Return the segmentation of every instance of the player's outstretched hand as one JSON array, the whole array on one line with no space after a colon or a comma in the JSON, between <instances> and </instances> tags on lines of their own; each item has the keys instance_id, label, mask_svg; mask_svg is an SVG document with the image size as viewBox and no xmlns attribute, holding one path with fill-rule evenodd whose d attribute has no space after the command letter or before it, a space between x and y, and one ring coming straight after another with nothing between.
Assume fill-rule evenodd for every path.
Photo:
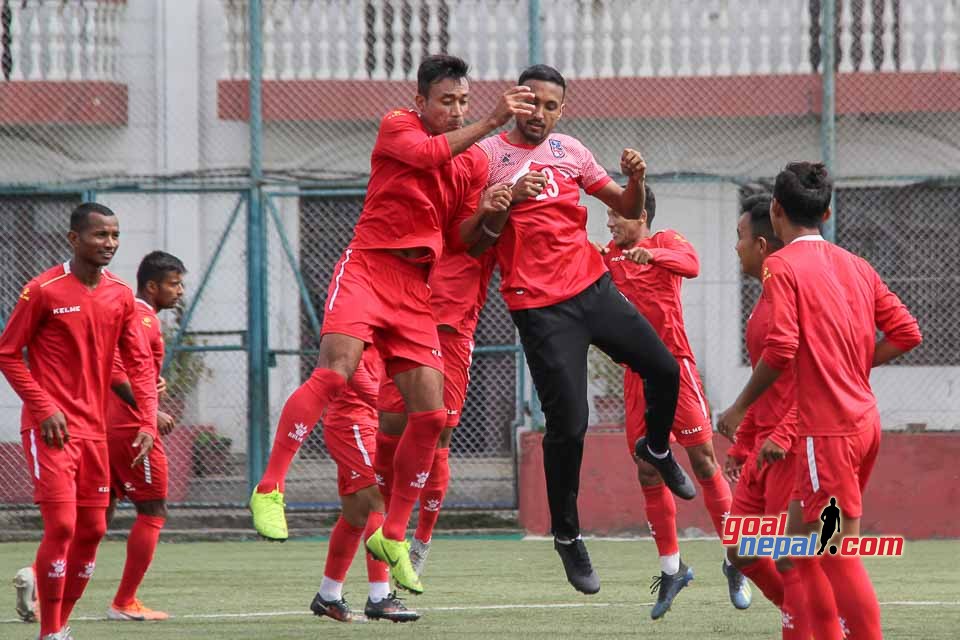
<instances>
[{"instance_id":1,"label":"player's outstretched hand","mask_svg":"<svg viewBox=\"0 0 960 640\"><path fill-rule=\"evenodd\" d=\"M60 411L58 411L41 422L40 427L41 435L45 443L49 446L55 446L56 448L63 449L65 444L70 440L65 415Z\"/></svg>"},{"instance_id":2,"label":"player's outstretched hand","mask_svg":"<svg viewBox=\"0 0 960 640\"><path fill-rule=\"evenodd\" d=\"M771 464L782 459L786 456L787 452L768 437L763 443L757 457L757 470L762 469L764 464Z\"/></svg>"},{"instance_id":3,"label":"player's outstretched hand","mask_svg":"<svg viewBox=\"0 0 960 640\"><path fill-rule=\"evenodd\" d=\"M724 477L730 482L734 483L739 481L741 474L744 460L727 454L724 465L723 472Z\"/></svg>"},{"instance_id":4,"label":"player's outstretched hand","mask_svg":"<svg viewBox=\"0 0 960 640\"><path fill-rule=\"evenodd\" d=\"M647 264L653 259L653 253L647 249L642 247L635 247L622 252L623 256L627 259L639 264Z\"/></svg>"},{"instance_id":5,"label":"player's outstretched hand","mask_svg":"<svg viewBox=\"0 0 960 640\"><path fill-rule=\"evenodd\" d=\"M606 255L609 251L609 247L606 246L598 242L594 241L591 243L598 252L602 255Z\"/></svg>"},{"instance_id":6,"label":"player's outstretched hand","mask_svg":"<svg viewBox=\"0 0 960 640\"><path fill-rule=\"evenodd\" d=\"M532 103L535 97L530 88L526 86L516 86L504 92L499 100L491 117L497 127L504 125L515 115L529 115L533 113L534 109Z\"/></svg>"},{"instance_id":7,"label":"player's outstretched hand","mask_svg":"<svg viewBox=\"0 0 960 640\"><path fill-rule=\"evenodd\" d=\"M131 446L135 449L139 449L138 453L131 465L131 469L143 463L144 459L148 456L154 445L154 440L153 436L146 432L140 431Z\"/></svg>"},{"instance_id":8,"label":"player's outstretched hand","mask_svg":"<svg viewBox=\"0 0 960 640\"><path fill-rule=\"evenodd\" d=\"M173 431L176 425L172 416L162 411L157 411L157 421L158 431L161 436L167 435Z\"/></svg>"},{"instance_id":9,"label":"player's outstretched hand","mask_svg":"<svg viewBox=\"0 0 960 640\"><path fill-rule=\"evenodd\" d=\"M646 163L639 151L627 148L623 150L620 162L621 173L625 175L630 179L636 182L640 182L645 179L646 169Z\"/></svg>"},{"instance_id":10,"label":"player's outstretched hand","mask_svg":"<svg viewBox=\"0 0 960 640\"><path fill-rule=\"evenodd\" d=\"M717 430L732 442L736 442L736 432L745 415L746 411L740 410L734 404L719 415L717 423Z\"/></svg>"},{"instance_id":11,"label":"player's outstretched hand","mask_svg":"<svg viewBox=\"0 0 960 640\"><path fill-rule=\"evenodd\" d=\"M501 183L488 187L483 194L478 209L481 214L488 215L505 211L510 208L512 194L510 184L508 183Z\"/></svg>"},{"instance_id":12,"label":"player's outstretched hand","mask_svg":"<svg viewBox=\"0 0 960 640\"><path fill-rule=\"evenodd\" d=\"M521 177L512 188L512 202L517 203L532 197L538 196L546 186L547 182L546 176L543 172L537 171L530 171Z\"/></svg>"}]
</instances>

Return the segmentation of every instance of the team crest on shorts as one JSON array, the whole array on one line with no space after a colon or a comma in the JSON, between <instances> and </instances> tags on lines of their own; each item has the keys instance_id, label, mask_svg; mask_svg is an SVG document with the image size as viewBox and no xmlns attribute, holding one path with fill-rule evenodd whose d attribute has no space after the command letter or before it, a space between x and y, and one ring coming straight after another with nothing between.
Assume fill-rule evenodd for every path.
<instances>
[{"instance_id":1,"label":"team crest on shorts","mask_svg":"<svg viewBox=\"0 0 960 640\"><path fill-rule=\"evenodd\" d=\"M565 157L565 151L560 140L554 139L550 139L549 144L551 151L554 157L559 159Z\"/></svg>"}]
</instances>

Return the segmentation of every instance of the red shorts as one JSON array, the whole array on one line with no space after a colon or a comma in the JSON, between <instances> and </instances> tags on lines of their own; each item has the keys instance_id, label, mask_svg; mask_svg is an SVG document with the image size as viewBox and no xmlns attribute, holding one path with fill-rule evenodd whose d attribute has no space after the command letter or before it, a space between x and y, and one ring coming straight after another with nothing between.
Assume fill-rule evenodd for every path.
<instances>
[{"instance_id":1,"label":"red shorts","mask_svg":"<svg viewBox=\"0 0 960 640\"><path fill-rule=\"evenodd\" d=\"M777 515L786 512L792 495L796 478L796 466L798 457L795 451L788 452L785 458L772 464L766 464L758 471L756 467L758 449L755 449L746 459L743 466L741 476L735 487L730 514L746 516Z\"/></svg>"},{"instance_id":2,"label":"red shorts","mask_svg":"<svg viewBox=\"0 0 960 640\"><path fill-rule=\"evenodd\" d=\"M166 499L168 483L168 462L161 439L156 439L153 448L143 462L135 467L130 466L140 451L132 446L138 432L137 428L112 430L108 435L108 443L112 492L118 497L126 496L133 503Z\"/></svg>"},{"instance_id":3,"label":"red shorts","mask_svg":"<svg viewBox=\"0 0 960 640\"><path fill-rule=\"evenodd\" d=\"M800 438L795 487L792 498L800 500L805 524L818 521L824 508L829 505L830 498L835 498L844 518L858 518L862 517L862 495L870 476L878 454L881 436L881 426L878 415L872 424L851 435L839 436L808 436Z\"/></svg>"},{"instance_id":4,"label":"red shorts","mask_svg":"<svg viewBox=\"0 0 960 640\"><path fill-rule=\"evenodd\" d=\"M474 343L472 339L457 333L446 331L438 331L443 363L444 383L443 400L447 415L446 427L450 428L458 426L469 383ZM394 413L402 413L406 411L402 397L392 379L386 378L381 385L377 406L379 411Z\"/></svg>"},{"instance_id":5,"label":"red shorts","mask_svg":"<svg viewBox=\"0 0 960 640\"><path fill-rule=\"evenodd\" d=\"M331 457L337 465L338 485L338 492L341 496L353 494L362 489L376 484L373 462L376 448L376 438L377 426L360 424L344 425L331 425L324 422L323 435L325 444Z\"/></svg>"},{"instance_id":6,"label":"red shorts","mask_svg":"<svg viewBox=\"0 0 960 640\"><path fill-rule=\"evenodd\" d=\"M334 333L347 335L376 345L386 365L389 376L421 365L441 370L440 346L435 323L429 303L430 291L427 284L428 268L384 251L348 248L334 269L323 311L324 315L321 335Z\"/></svg>"},{"instance_id":7,"label":"red shorts","mask_svg":"<svg viewBox=\"0 0 960 640\"><path fill-rule=\"evenodd\" d=\"M680 366L680 387L671 438L685 448L702 444L711 440L713 435L709 409L703 387L694 363L687 358L679 358L678 362ZM645 416L645 403L642 377L627 368L624 378L624 391L627 445L632 457L637 440L646 433Z\"/></svg>"},{"instance_id":8,"label":"red shorts","mask_svg":"<svg viewBox=\"0 0 960 640\"><path fill-rule=\"evenodd\" d=\"M34 488L34 502L39 503L66 502L75 503L80 507L107 507L110 500L109 459L107 442L72 438L60 449L46 445L37 429L31 429L21 433L27 467L33 480Z\"/></svg>"}]
</instances>

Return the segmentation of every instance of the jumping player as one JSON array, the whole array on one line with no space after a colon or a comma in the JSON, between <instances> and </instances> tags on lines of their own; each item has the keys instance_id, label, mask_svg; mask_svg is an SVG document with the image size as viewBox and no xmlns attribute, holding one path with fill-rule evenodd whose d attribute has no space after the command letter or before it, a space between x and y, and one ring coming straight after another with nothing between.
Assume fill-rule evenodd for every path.
<instances>
[{"instance_id":1,"label":"jumping player","mask_svg":"<svg viewBox=\"0 0 960 640\"><path fill-rule=\"evenodd\" d=\"M119 348L142 418L131 446L138 452L130 464L137 467L148 457L157 436L157 385L151 352L142 337L132 289L106 270L119 245L119 225L115 214L103 204L85 203L72 210L68 238L73 250L72 259L41 274L26 284L0 338L0 369L24 403L22 418L23 446L44 528L35 563L40 601L40 640L60 640L71 637L67 620L93 574L97 548L105 532L110 486L105 411L115 353ZM22 350L26 349L29 365L24 361Z\"/></svg>"},{"instance_id":2,"label":"jumping player","mask_svg":"<svg viewBox=\"0 0 960 640\"><path fill-rule=\"evenodd\" d=\"M713 433L707 400L685 329L681 298L683 280L699 276L699 260L695 248L678 232L666 229L653 233L651 229L656 212L656 197L647 185L644 210L637 220L626 219L613 209L608 209L608 227L613 238L602 252L614 284L650 323L680 365L680 390L671 433L685 449L703 493L705 505L718 534L723 535L723 521L731 506L731 491L716 458L712 441ZM681 561L676 531L676 506L673 497L652 465L634 456L645 501L646 515L660 555L661 574L653 582L658 598L651 611L652 619L659 619L668 611L675 597L693 578L693 571ZM627 369L624 379L627 445L632 455L638 440L646 434L644 380L637 374ZM746 609L751 603L750 588L742 574L724 557L722 571L727 580L730 600L737 609Z\"/></svg>"},{"instance_id":3,"label":"jumping player","mask_svg":"<svg viewBox=\"0 0 960 640\"><path fill-rule=\"evenodd\" d=\"M794 495L789 507L788 530L802 536L818 529L820 513L833 496L842 511L842 536L859 536L863 493L877 456L881 431L880 417L869 380L870 370L916 347L922 340L917 322L866 261L822 239L818 227L830 214L832 184L823 165L801 162L789 164L776 178L770 216L775 233L786 246L765 259L762 273L763 295L771 306L770 324L760 358L751 377L733 405L718 418L718 429L733 440L748 409L795 362L798 405L798 432L801 442ZM839 616L843 616L851 638L881 638L879 602L859 557L831 556L793 558L808 596L811 630L816 638L843 638ZM787 451L770 438L762 444L759 455L764 461L785 458ZM877 341L878 328L884 335Z\"/></svg>"},{"instance_id":4,"label":"jumping player","mask_svg":"<svg viewBox=\"0 0 960 640\"><path fill-rule=\"evenodd\" d=\"M463 242L450 218L464 210L481 211L494 205L496 189L481 198L482 184L474 185L475 163L485 161L482 154L468 153L460 163L451 160L516 114L529 113L532 95L526 87L515 87L504 93L490 117L462 127L469 93L466 62L448 55L425 58L418 71L417 110L393 110L383 118L371 160L371 174L364 206L350 244L334 270L326 302L317 368L285 403L275 438L283 439L298 424L315 424L330 401L342 391L360 360L365 344L375 343L403 397L408 411L408 426L398 444L391 503L382 528L367 539L367 548L388 564L398 585L415 593L423 592L422 584L410 564L405 532L411 512L432 466L439 435L446 423L440 346L429 302L428 276L444 245L443 230L454 229L446 243L455 246ZM255 528L266 538L285 539L287 535L283 514L282 479L289 462L269 465L251 500ZM470 204L457 208L465 199Z\"/></svg>"},{"instance_id":5,"label":"jumping player","mask_svg":"<svg viewBox=\"0 0 960 640\"><path fill-rule=\"evenodd\" d=\"M601 585L580 535L577 502L583 446L588 421L587 384L587 350L594 343L616 361L627 365L646 381L648 394L648 437L638 442L638 455L654 464L672 490L688 500L695 496L695 487L669 451L668 439L677 400L680 372L676 361L650 325L616 289L601 258L586 236L586 210L579 202L581 188L625 216L637 219L643 210L645 163L638 152L626 148L621 157L621 171L629 177L625 189L616 184L577 139L553 131L564 109L566 82L557 69L538 64L523 71L519 80L533 90L533 113L516 115L513 129L479 143L491 163L488 184L541 182L536 194L512 205L509 216L484 224L485 244L496 244L495 252L502 276L501 291L518 331L546 418L546 432L543 442L546 482L555 545L570 583L579 591L596 594Z\"/></svg>"}]
</instances>

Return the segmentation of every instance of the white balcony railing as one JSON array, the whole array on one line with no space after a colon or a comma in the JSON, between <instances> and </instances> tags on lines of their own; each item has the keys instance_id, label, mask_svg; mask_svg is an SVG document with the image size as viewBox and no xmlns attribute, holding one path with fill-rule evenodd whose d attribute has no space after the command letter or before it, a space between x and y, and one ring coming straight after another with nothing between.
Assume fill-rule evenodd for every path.
<instances>
[{"instance_id":1,"label":"white balcony railing","mask_svg":"<svg viewBox=\"0 0 960 640\"><path fill-rule=\"evenodd\" d=\"M543 59L571 77L721 76L812 73L819 64L819 17L812 14L810 0L647 0L552 0L544 3L541 29ZM268 79L411 79L423 54L443 50L463 56L473 65L473 76L480 79L513 79L527 61L527 0L264 0L264 77ZM838 65L840 72L958 71L958 18L955 0L850 0L840 3ZM226 24L224 80L247 77L247 0L222 0Z\"/></svg>"},{"instance_id":2,"label":"white balcony railing","mask_svg":"<svg viewBox=\"0 0 960 640\"><path fill-rule=\"evenodd\" d=\"M9 41L3 43L4 61L0 81L119 81L119 51L120 31L126 4L124 0L10 0L8 5L10 12L6 28L10 36Z\"/></svg>"}]
</instances>

